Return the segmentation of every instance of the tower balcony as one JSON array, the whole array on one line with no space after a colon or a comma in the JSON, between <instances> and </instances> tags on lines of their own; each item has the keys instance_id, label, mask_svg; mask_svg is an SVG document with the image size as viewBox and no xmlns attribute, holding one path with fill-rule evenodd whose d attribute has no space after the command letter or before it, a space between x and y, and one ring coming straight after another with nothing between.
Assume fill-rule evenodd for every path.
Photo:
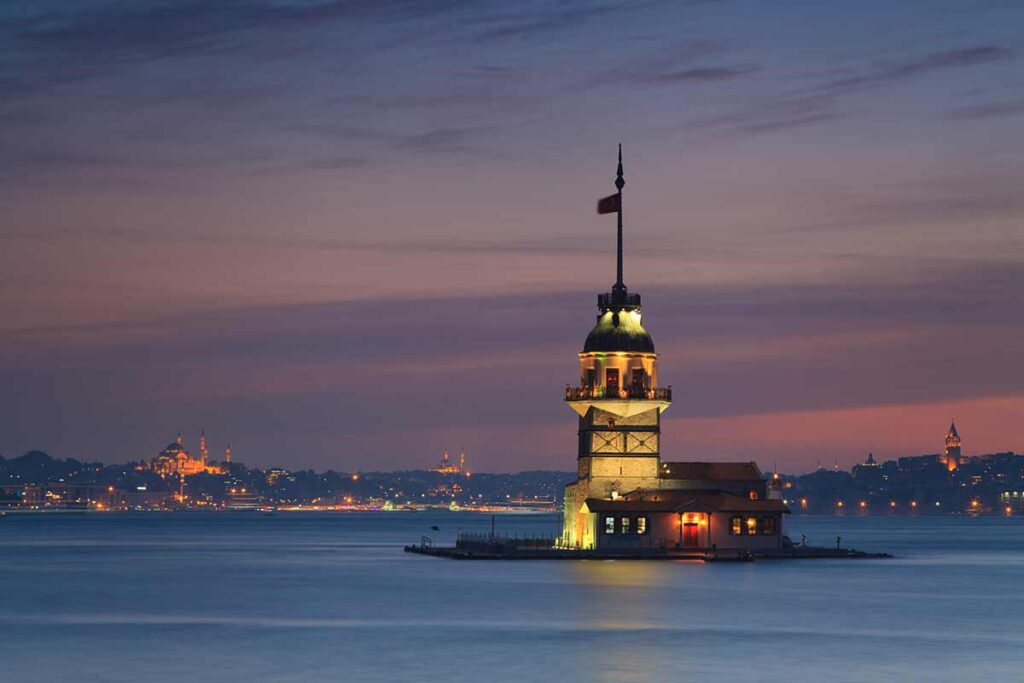
<instances>
[{"instance_id":1,"label":"tower balcony","mask_svg":"<svg viewBox=\"0 0 1024 683\"><path fill-rule=\"evenodd\" d=\"M565 394L565 401L598 400L639 400L672 401L672 386L651 388L643 387L621 387L617 389L600 386L576 386L566 385Z\"/></svg>"},{"instance_id":2,"label":"tower balcony","mask_svg":"<svg viewBox=\"0 0 1024 683\"><path fill-rule=\"evenodd\" d=\"M614 291L609 293L604 293L598 294L598 308L603 311L613 309L625 309L629 310L641 308L641 296L637 293L628 293L624 291Z\"/></svg>"}]
</instances>

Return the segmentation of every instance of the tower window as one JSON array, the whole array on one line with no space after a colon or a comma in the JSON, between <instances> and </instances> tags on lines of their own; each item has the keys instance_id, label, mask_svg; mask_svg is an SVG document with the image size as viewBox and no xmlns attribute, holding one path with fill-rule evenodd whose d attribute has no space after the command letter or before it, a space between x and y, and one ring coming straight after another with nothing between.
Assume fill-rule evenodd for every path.
<instances>
[{"instance_id":1,"label":"tower window","mask_svg":"<svg viewBox=\"0 0 1024 683\"><path fill-rule=\"evenodd\" d=\"M620 377L618 368L608 368L606 371L606 395L610 397L618 397L620 388Z\"/></svg>"},{"instance_id":2,"label":"tower window","mask_svg":"<svg viewBox=\"0 0 1024 683\"><path fill-rule=\"evenodd\" d=\"M631 393L635 396L642 396L645 388L645 373L644 368L641 367L632 369L631 382Z\"/></svg>"},{"instance_id":3,"label":"tower window","mask_svg":"<svg viewBox=\"0 0 1024 683\"><path fill-rule=\"evenodd\" d=\"M596 370L593 368L588 368L585 370L584 381L584 385L589 387L593 387L597 383L596 374Z\"/></svg>"}]
</instances>

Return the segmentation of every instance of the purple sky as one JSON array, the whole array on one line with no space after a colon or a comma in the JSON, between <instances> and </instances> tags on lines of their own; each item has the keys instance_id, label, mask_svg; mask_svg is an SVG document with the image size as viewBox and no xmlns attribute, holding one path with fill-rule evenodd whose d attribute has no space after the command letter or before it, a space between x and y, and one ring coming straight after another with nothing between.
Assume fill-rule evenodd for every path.
<instances>
[{"instance_id":1,"label":"purple sky","mask_svg":"<svg viewBox=\"0 0 1024 683\"><path fill-rule=\"evenodd\" d=\"M1024 6L1012 1L587 3L547 2L75 2L5 2L0 9L0 451L9 457L30 449L113 462L152 456L181 429L192 447L205 427L216 456L229 441L236 459L252 464L363 470L427 466L463 445L474 470L574 469L576 417L561 402L562 386L577 379L576 354L593 322L595 295L614 281L614 219L594 214L595 199L613 191L615 144L624 143L626 172L626 283L644 296L645 321L662 356L660 376L677 400L665 417L664 454L669 459L752 459L793 472L828 464L938 451L950 417L956 416L967 453L1024 448L1024 324L1020 292L1024 290Z\"/></svg>"}]
</instances>

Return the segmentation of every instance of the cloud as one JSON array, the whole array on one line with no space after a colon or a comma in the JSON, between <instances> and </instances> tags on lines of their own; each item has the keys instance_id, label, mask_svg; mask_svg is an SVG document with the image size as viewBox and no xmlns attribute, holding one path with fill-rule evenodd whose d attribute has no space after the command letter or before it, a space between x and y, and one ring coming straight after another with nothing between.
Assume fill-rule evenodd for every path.
<instances>
[{"instance_id":1,"label":"cloud","mask_svg":"<svg viewBox=\"0 0 1024 683\"><path fill-rule=\"evenodd\" d=\"M1008 49L993 45L981 45L935 52L915 59L898 62L877 62L864 69L859 74L831 80L815 86L813 90L839 94L866 88L899 82L937 71L980 65L1010 59L1012 55Z\"/></svg>"},{"instance_id":2,"label":"cloud","mask_svg":"<svg viewBox=\"0 0 1024 683\"><path fill-rule=\"evenodd\" d=\"M623 7L585 5L569 8L564 8L556 2L557 9L546 12L538 12L536 6L531 6L529 11L518 15L508 14L501 16L489 16L478 21L489 26L478 33L477 39L483 41L514 39L520 40L574 29L596 17L622 11Z\"/></svg>"},{"instance_id":3,"label":"cloud","mask_svg":"<svg viewBox=\"0 0 1024 683\"><path fill-rule=\"evenodd\" d=\"M435 154L469 153L480 154L489 152L485 148L470 142L480 130L472 128L463 128L448 127L431 130L418 134L403 136L397 136L392 144L398 150Z\"/></svg>"},{"instance_id":4,"label":"cloud","mask_svg":"<svg viewBox=\"0 0 1024 683\"><path fill-rule=\"evenodd\" d=\"M683 127L692 130L716 130L735 135L754 135L824 123L841 118L833 98L829 96L794 96L784 95L778 97L739 107L730 112L699 117L684 122Z\"/></svg>"},{"instance_id":5,"label":"cloud","mask_svg":"<svg viewBox=\"0 0 1024 683\"><path fill-rule=\"evenodd\" d=\"M692 84L711 83L734 80L747 75L756 71L756 67L695 67L651 75L645 81L651 84L667 85L676 84Z\"/></svg>"},{"instance_id":6,"label":"cloud","mask_svg":"<svg viewBox=\"0 0 1024 683\"><path fill-rule=\"evenodd\" d=\"M109 423L111 414L138 419L140 450L155 434L214 414L225 430L248 433L250 460L289 464L327 461L326 444L358 443L370 453L389 457L421 431L455 433L471 430L492 448L487 466L517 469L522 453L495 436L507 430L564 429L567 448L571 448L572 428L559 403L560 386L575 378L575 355L592 321L593 292L550 292L536 295L376 300L234 309L100 325L32 329L6 334L0 346L0 379L9 390L0 404L0 433L15 435L39 426L40 417L57 411L66 416L67 437L109 441L118 424ZM1020 395L1020 378L1013 371L1024 326L1008 316L1024 283L1024 265L963 262L914 277L902 273L885 277L867 267L865 278L817 285L645 288L645 322L661 352L661 380L675 387L674 415L724 424L731 418L799 411L825 411ZM313 439L323 442L285 462L279 437ZM336 459L354 458L355 453L331 451ZM552 445L535 444L540 454Z\"/></svg>"},{"instance_id":7,"label":"cloud","mask_svg":"<svg viewBox=\"0 0 1024 683\"><path fill-rule=\"evenodd\" d=\"M998 102L961 107L948 111L945 116L949 119L963 121L975 121L1019 115L1024 113L1024 101L1012 101Z\"/></svg>"},{"instance_id":8,"label":"cloud","mask_svg":"<svg viewBox=\"0 0 1024 683\"><path fill-rule=\"evenodd\" d=\"M855 75L831 79L802 89L784 90L735 107L730 111L703 116L684 122L683 127L692 130L709 129L737 135L756 135L826 123L848 117L838 106L843 96L864 89L894 84L930 73L950 69L986 64L1010 59L1013 55L1008 49L991 44L935 52L921 57L900 62L877 62L864 68ZM750 67L733 77L738 77L757 69ZM1005 112L991 112L992 116L1013 113L1012 109ZM964 118L970 117L972 112L963 112ZM980 117L987 112L975 112Z\"/></svg>"}]
</instances>

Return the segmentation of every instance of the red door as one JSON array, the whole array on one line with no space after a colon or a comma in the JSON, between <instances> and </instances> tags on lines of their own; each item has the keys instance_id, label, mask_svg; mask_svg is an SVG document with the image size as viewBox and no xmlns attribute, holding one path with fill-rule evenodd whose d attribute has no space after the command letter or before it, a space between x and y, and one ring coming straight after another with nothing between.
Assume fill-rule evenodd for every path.
<instances>
[{"instance_id":1,"label":"red door","mask_svg":"<svg viewBox=\"0 0 1024 683\"><path fill-rule=\"evenodd\" d=\"M683 547L692 548L698 547L699 543L698 536L698 524L694 522L688 522L683 524Z\"/></svg>"}]
</instances>

